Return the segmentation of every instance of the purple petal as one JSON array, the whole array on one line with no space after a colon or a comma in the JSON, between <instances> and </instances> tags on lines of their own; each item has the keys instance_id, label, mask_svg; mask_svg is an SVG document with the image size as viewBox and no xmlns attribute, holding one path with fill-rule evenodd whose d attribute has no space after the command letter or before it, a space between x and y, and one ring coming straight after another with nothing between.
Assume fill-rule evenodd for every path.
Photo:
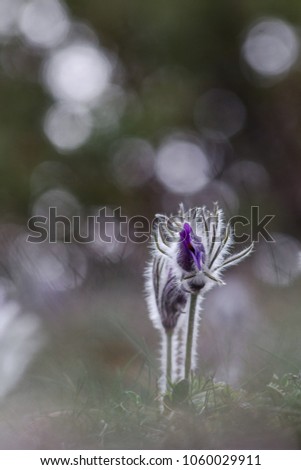
<instances>
[{"instance_id":1,"label":"purple petal","mask_svg":"<svg viewBox=\"0 0 301 470\"><path fill-rule=\"evenodd\" d=\"M180 233L180 238L178 252L177 261L180 267L184 270L188 272L197 271L201 271L205 260L205 252L204 247L199 237L195 235L192 228L188 223L184 223L183 228Z\"/></svg>"}]
</instances>

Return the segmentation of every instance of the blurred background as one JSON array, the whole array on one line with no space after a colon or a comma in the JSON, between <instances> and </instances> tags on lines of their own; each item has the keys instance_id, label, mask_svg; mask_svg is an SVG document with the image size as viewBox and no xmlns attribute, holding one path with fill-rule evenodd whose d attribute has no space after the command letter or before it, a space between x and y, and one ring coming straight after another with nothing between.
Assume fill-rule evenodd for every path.
<instances>
[{"instance_id":1,"label":"blurred background","mask_svg":"<svg viewBox=\"0 0 301 470\"><path fill-rule=\"evenodd\" d=\"M106 206L111 213L118 206L126 216L142 215L152 220L155 213L175 213L181 200L188 207L219 202L227 217L238 214L250 217L251 206L259 206L261 215L276 215L268 228L277 243L267 244L261 238L252 256L244 263L225 274L226 287L213 289L206 298L200 338L200 373L251 391L260 391L275 374L299 373L301 361L300 330L301 238L301 8L298 0L256 0L219 2L174 0L165 2L68 0L0 0L0 419L0 448L31 448L138 447L137 436L110 442L110 420L95 414L101 400L121 389L136 397L156 394L156 364L158 337L149 320L144 299L143 272L149 253L147 244L91 242L87 244L65 243L63 231L56 243L28 244L27 220L34 215L48 216L49 206L56 207L58 215L79 216L83 222ZM77 421L61 420L76 413ZM293 434L289 439L291 446L297 445ZM120 221L116 217L115 230L120 230Z\"/></svg>"}]
</instances>

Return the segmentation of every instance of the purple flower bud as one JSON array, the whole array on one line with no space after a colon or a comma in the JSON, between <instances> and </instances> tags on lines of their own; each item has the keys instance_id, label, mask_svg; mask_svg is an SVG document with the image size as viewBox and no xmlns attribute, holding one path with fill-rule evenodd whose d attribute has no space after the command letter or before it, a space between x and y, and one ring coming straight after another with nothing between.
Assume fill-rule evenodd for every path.
<instances>
[{"instance_id":1,"label":"purple flower bud","mask_svg":"<svg viewBox=\"0 0 301 470\"><path fill-rule=\"evenodd\" d=\"M195 235L191 226L187 222L183 224L183 228L180 233L180 240L178 243L178 247L177 262L182 269L188 272L192 272L201 271L202 267L205 262L205 250L200 238Z\"/></svg>"},{"instance_id":2,"label":"purple flower bud","mask_svg":"<svg viewBox=\"0 0 301 470\"><path fill-rule=\"evenodd\" d=\"M170 267L168 274L165 284L160 296L157 300L158 304L158 309L161 317L161 321L164 328L168 330L174 329L177 323L179 316L182 312L186 304L187 300L187 294L181 287L178 282L176 277L173 273Z\"/></svg>"},{"instance_id":3,"label":"purple flower bud","mask_svg":"<svg viewBox=\"0 0 301 470\"><path fill-rule=\"evenodd\" d=\"M180 282L169 263L164 262L157 257L155 257L153 263L152 272L153 270L153 283L155 298L154 298L157 310L159 314L161 325L167 330L171 330L175 328L179 317L186 305L188 297ZM149 297L150 306L152 311L152 306L151 297Z\"/></svg>"}]
</instances>

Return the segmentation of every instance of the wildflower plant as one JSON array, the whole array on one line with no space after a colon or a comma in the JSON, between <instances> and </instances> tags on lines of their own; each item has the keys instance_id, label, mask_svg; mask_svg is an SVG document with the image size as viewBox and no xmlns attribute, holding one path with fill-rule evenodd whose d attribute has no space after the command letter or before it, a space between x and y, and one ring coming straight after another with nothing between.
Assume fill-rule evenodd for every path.
<instances>
[{"instance_id":1,"label":"wildflower plant","mask_svg":"<svg viewBox=\"0 0 301 470\"><path fill-rule=\"evenodd\" d=\"M224 285L222 274L225 269L240 262L252 252L254 243L237 253L232 253L234 243L232 229L229 223L225 225L223 212L215 202L212 213L205 207L198 207L185 211L182 203L176 216L157 215L152 234L151 259L146 270L146 283L147 303L150 317L155 327L161 332L161 351L160 355L161 373L159 384L160 391L164 394L174 382L183 379L190 380L197 366L197 342L201 312L202 301L206 292L216 285Z\"/></svg>"}]
</instances>

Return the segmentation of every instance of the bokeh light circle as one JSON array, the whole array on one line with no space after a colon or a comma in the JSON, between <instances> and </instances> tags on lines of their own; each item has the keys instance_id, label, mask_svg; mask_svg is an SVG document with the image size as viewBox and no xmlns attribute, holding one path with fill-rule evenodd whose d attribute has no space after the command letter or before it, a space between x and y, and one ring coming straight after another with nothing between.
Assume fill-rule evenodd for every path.
<instances>
[{"instance_id":1,"label":"bokeh light circle","mask_svg":"<svg viewBox=\"0 0 301 470\"><path fill-rule=\"evenodd\" d=\"M52 53L45 64L43 76L44 82L51 93L56 99L61 100L89 105L95 105L100 96L108 86L112 70L112 65L108 57L104 54L102 50L87 42L75 42L67 46Z\"/></svg>"},{"instance_id":2,"label":"bokeh light circle","mask_svg":"<svg viewBox=\"0 0 301 470\"><path fill-rule=\"evenodd\" d=\"M135 138L129 138L121 141L116 150L113 157L113 167L114 177L117 183L122 187L139 187L146 183L152 176L154 172L155 153L153 148L146 140Z\"/></svg>"},{"instance_id":3,"label":"bokeh light circle","mask_svg":"<svg viewBox=\"0 0 301 470\"><path fill-rule=\"evenodd\" d=\"M300 273L299 256L301 245L294 237L281 233L272 233L275 242L262 242L256 247L255 252L252 257L253 259L252 263L254 273L257 278L266 283L271 285L286 286L293 282Z\"/></svg>"},{"instance_id":4,"label":"bokeh light circle","mask_svg":"<svg viewBox=\"0 0 301 470\"><path fill-rule=\"evenodd\" d=\"M19 27L22 34L26 41L32 46L49 48L57 45L64 40L70 28L70 22L66 11L62 4L57 0L32 0L25 5L19 19Z\"/></svg>"},{"instance_id":5,"label":"bokeh light circle","mask_svg":"<svg viewBox=\"0 0 301 470\"><path fill-rule=\"evenodd\" d=\"M209 181L210 168L207 157L204 151L200 146L193 142L176 137L171 137L163 143L158 152L155 167L156 175L160 182L169 190L174 193L185 194L191 194L196 192L203 188Z\"/></svg>"},{"instance_id":6,"label":"bokeh light circle","mask_svg":"<svg viewBox=\"0 0 301 470\"><path fill-rule=\"evenodd\" d=\"M56 103L47 112L44 122L44 131L49 140L58 150L65 151L72 151L83 145L89 138L92 131L93 123L91 115L88 109L80 105Z\"/></svg>"},{"instance_id":7,"label":"bokeh light circle","mask_svg":"<svg viewBox=\"0 0 301 470\"><path fill-rule=\"evenodd\" d=\"M299 47L298 39L293 27L288 23L280 19L272 18L262 19L252 25L247 34L244 42L242 46L242 54L244 59L251 68L258 74L268 78L276 77L283 74L289 70L297 60Z\"/></svg>"},{"instance_id":8,"label":"bokeh light circle","mask_svg":"<svg viewBox=\"0 0 301 470\"><path fill-rule=\"evenodd\" d=\"M246 110L244 105L238 96L232 91L220 89L211 89L203 94L197 102L195 109L195 118L196 124L200 130L208 130L219 132L226 137L231 137L241 130L243 128L246 118Z\"/></svg>"}]
</instances>

